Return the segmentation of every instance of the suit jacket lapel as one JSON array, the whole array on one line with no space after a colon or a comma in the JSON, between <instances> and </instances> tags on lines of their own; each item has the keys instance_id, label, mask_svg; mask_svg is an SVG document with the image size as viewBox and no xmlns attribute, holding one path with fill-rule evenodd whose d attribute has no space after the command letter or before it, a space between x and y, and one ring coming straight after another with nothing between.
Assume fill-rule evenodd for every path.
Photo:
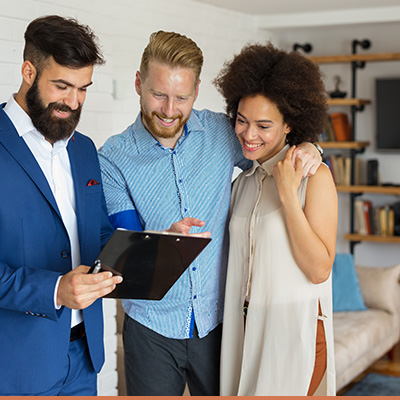
<instances>
[{"instance_id":1,"label":"suit jacket lapel","mask_svg":"<svg viewBox=\"0 0 400 400\"><path fill-rule=\"evenodd\" d=\"M0 141L9 153L20 165L42 193L43 195L61 218L61 216L54 197L46 178L33 155L26 144L22 137L19 136L13 125L1 107L0 108Z\"/></svg>"}]
</instances>

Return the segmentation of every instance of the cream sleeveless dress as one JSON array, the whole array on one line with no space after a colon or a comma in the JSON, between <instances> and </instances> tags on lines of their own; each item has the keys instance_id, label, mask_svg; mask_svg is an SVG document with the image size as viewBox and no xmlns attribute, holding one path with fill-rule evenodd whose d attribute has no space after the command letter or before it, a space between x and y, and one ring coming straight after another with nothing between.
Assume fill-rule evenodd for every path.
<instances>
[{"instance_id":1,"label":"cream sleeveless dress","mask_svg":"<svg viewBox=\"0 0 400 400\"><path fill-rule=\"evenodd\" d=\"M327 345L327 371L315 395L336 395L333 345L331 277L322 284L312 284L296 264L293 258L277 189L272 174L273 166L286 155L287 145L281 152L261 165L256 161L251 169L242 173L234 183L231 207L229 262L228 268L223 328L221 362L221 395L257 395L270 396L283 395L290 396L307 394L314 368L318 311L318 300L321 304ZM302 180L298 193L300 204L304 207L307 179ZM242 309L246 297L250 299L245 326Z\"/></svg>"}]
</instances>

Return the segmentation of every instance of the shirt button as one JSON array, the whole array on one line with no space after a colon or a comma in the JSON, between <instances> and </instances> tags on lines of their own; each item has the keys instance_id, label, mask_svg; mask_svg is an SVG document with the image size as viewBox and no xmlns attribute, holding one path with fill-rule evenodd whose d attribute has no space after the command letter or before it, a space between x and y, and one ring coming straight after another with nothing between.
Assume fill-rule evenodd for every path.
<instances>
[{"instance_id":1,"label":"shirt button","mask_svg":"<svg viewBox=\"0 0 400 400\"><path fill-rule=\"evenodd\" d=\"M197 271L195 270L198 268L194 267L192 269L193 271Z\"/></svg>"},{"instance_id":2,"label":"shirt button","mask_svg":"<svg viewBox=\"0 0 400 400\"><path fill-rule=\"evenodd\" d=\"M197 299L197 295L194 295L193 298L195 301Z\"/></svg>"},{"instance_id":3,"label":"shirt button","mask_svg":"<svg viewBox=\"0 0 400 400\"><path fill-rule=\"evenodd\" d=\"M65 250L61 252L61 254L62 258L67 259L65 258L69 258L70 254L70 252Z\"/></svg>"},{"instance_id":4,"label":"shirt button","mask_svg":"<svg viewBox=\"0 0 400 400\"><path fill-rule=\"evenodd\" d=\"M184 212L187 212L188 211L187 208L184 208Z\"/></svg>"},{"instance_id":5,"label":"shirt button","mask_svg":"<svg viewBox=\"0 0 400 400\"><path fill-rule=\"evenodd\" d=\"M182 179L180 179L177 181L181 184L182 183Z\"/></svg>"}]
</instances>

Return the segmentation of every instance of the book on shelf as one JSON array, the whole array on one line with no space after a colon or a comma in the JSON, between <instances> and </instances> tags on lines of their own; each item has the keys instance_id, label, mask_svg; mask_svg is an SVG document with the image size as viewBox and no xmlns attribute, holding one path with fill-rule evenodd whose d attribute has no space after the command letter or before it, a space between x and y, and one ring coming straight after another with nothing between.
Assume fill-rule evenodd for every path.
<instances>
[{"instance_id":1,"label":"book on shelf","mask_svg":"<svg viewBox=\"0 0 400 400\"><path fill-rule=\"evenodd\" d=\"M379 210L379 231L381 236L388 236L388 230L387 215L387 211L386 207L380 207Z\"/></svg>"},{"instance_id":2,"label":"book on shelf","mask_svg":"<svg viewBox=\"0 0 400 400\"><path fill-rule=\"evenodd\" d=\"M394 205L386 205L382 207L380 207L380 222L381 226L379 227L383 236L394 236L395 234L395 214Z\"/></svg>"},{"instance_id":3,"label":"book on shelf","mask_svg":"<svg viewBox=\"0 0 400 400\"><path fill-rule=\"evenodd\" d=\"M373 223L371 220L372 208L372 202L368 200L364 200L362 204L363 206L363 212L365 221L366 231L368 235L371 235L373 232Z\"/></svg>"},{"instance_id":4,"label":"book on shelf","mask_svg":"<svg viewBox=\"0 0 400 400\"><path fill-rule=\"evenodd\" d=\"M346 157L340 154L331 154L333 155L324 158L324 162L327 164L331 171L336 185L351 185L351 172L352 166L351 157ZM354 160L354 185L358 185L360 181L360 159L356 158Z\"/></svg>"},{"instance_id":5,"label":"book on shelf","mask_svg":"<svg viewBox=\"0 0 400 400\"><path fill-rule=\"evenodd\" d=\"M348 115L340 112L330 113L330 119L333 129L336 140L337 141L351 141L351 129Z\"/></svg>"},{"instance_id":6,"label":"book on shelf","mask_svg":"<svg viewBox=\"0 0 400 400\"><path fill-rule=\"evenodd\" d=\"M330 160L332 168L333 174L334 179L336 184L339 185L343 184L344 176L344 160L343 156L339 155L331 155Z\"/></svg>"},{"instance_id":7,"label":"book on shelf","mask_svg":"<svg viewBox=\"0 0 400 400\"><path fill-rule=\"evenodd\" d=\"M380 218L379 219L380 227L379 225L380 235L385 236L393 236L395 233L395 220L394 209L392 205L384 205L386 206L379 207L379 214Z\"/></svg>"},{"instance_id":8,"label":"book on shelf","mask_svg":"<svg viewBox=\"0 0 400 400\"><path fill-rule=\"evenodd\" d=\"M324 130L319 139L321 141L327 142L330 141L336 141L336 138L334 129L331 121L330 116L328 116L328 119Z\"/></svg>"},{"instance_id":9,"label":"book on shelf","mask_svg":"<svg viewBox=\"0 0 400 400\"><path fill-rule=\"evenodd\" d=\"M389 236L393 236L395 233L395 216L393 207L389 207L388 211L387 212L387 225L388 234Z\"/></svg>"},{"instance_id":10,"label":"book on shelf","mask_svg":"<svg viewBox=\"0 0 400 400\"><path fill-rule=\"evenodd\" d=\"M377 235L381 235L380 224L380 207L373 207L372 211L373 219L373 223L374 229L373 234Z\"/></svg>"},{"instance_id":11,"label":"book on shelf","mask_svg":"<svg viewBox=\"0 0 400 400\"><path fill-rule=\"evenodd\" d=\"M351 158L349 157L344 157L343 162L343 166L344 170L343 175L343 185L350 185L351 183ZM356 163L356 160L355 161Z\"/></svg>"},{"instance_id":12,"label":"book on shelf","mask_svg":"<svg viewBox=\"0 0 400 400\"><path fill-rule=\"evenodd\" d=\"M356 199L354 203L355 216L356 222L356 230L358 234L363 235L367 235L368 233L367 226L367 222L365 217L364 208L364 200L360 199Z\"/></svg>"},{"instance_id":13,"label":"book on shelf","mask_svg":"<svg viewBox=\"0 0 400 400\"><path fill-rule=\"evenodd\" d=\"M396 218L395 207L394 205L374 206L370 200L362 199L355 199L354 205L356 228L356 232L361 235L396 236Z\"/></svg>"}]
</instances>

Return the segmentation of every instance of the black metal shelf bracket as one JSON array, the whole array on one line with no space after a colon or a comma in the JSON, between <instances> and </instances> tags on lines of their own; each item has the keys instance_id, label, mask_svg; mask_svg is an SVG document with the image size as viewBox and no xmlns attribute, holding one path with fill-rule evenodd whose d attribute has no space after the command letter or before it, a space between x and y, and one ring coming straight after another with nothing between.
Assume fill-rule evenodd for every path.
<instances>
[{"instance_id":1,"label":"black metal shelf bracket","mask_svg":"<svg viewBox=\"0 0 400 400\"><path fill-rule=\"evenodd\" d=\"M350 156L352 157L358 154L361 154L365 152L365 148L363 147L362 147L355 149L351 149L350 152Z\"/></svg>"},{"instance_id":2,"label":"black metal shelf bracket","mask_svg":"<svg viewBox=\"0 0 400 400\"><path fill-rule=\"evenodd\" d=\"M356 54L357 46L359 46L364 49L369 49L371 46L371 42L369 39L365 39L361 40L354 39L352 42L352 53L355 54Z\"/></svg>"},{"instance_id":3,"label":"black metal shelf bracket","mask_svg":"<svg viewBox=\"0 0 400 400\"><path fill-rule=\"evenodd\" d=\"M351 254L354 254L354 250L355 246L356 245L362 242L358 241L350 241L350 250Z\"/></svg>"},{"instance_id":4,"label":"black metal shelf bracket","mask_svg":"<svg viewBox=\"0 0 400 400\"><path fill-rule=\"evenodd\" d=\"M356 84L357 70L365 68L366 64L364 61L360 62L351 62L352 71L351 84L351 92L352 98L357 98L356 89ZM354 200L363 193L350 193L350 228L351 234L355 232L355 226ZM364 105L357 106L351 106L351 117L352 123L351 134L351 138L354 142L356 140L355 136L356 128L356 113L364 110ZM363 49L367 49L371 47L371 41L368 39L361 40L352 40L352 54L357 54L357 48L360 47ZM354 184L355 178L354 174L355 166L355 158L356 154L364 153L365 148L360 148L358 149L352 149L350 154L351 156L351 163L352 167L351 174L351 184ZM360 241L350 241L350 252L354 255L354 249L356 244L360 243Z\"/></svg>"},{"instance_id":5,"label":"black metal shelf bracket","mask_svg":"<svg viewBox=\"0 0 400 400\"><path fill-rule=\"evenodd\" d=\"M304 51L302 52L309 53L311 52L313 48L311 44L309 43L300 44L298 43L294 43L293 46L293 51L296 51L300 49Z\"/></svg>"},{"instance_id":6,"label":"black metal shelf bracket","mask_svg":"<svg viewBox=\"0 0 400 400\"><path fill-rule=\"evenodd\" d=\"M366 67L365 66L365 62L352 62L352 97L356 99L356 73L357 69ZM363 49L367 49L371 47L371 42L369 39L357 40L356 39L352 41L352 54L357 54L357 47L359 46Z\"/></svg>"},{"instance_id":7,"label":"black metal shelf bracket","mask_svg":"<svg viewBox=\"0 0 400 400\"><path fill-rule=\"evenodd\" d=\"M357 112L361 112L364 111L365 107L364 105L361 105L357 106L352 106L355 107L355 111Z\"/></svg>"}]
</instances>

